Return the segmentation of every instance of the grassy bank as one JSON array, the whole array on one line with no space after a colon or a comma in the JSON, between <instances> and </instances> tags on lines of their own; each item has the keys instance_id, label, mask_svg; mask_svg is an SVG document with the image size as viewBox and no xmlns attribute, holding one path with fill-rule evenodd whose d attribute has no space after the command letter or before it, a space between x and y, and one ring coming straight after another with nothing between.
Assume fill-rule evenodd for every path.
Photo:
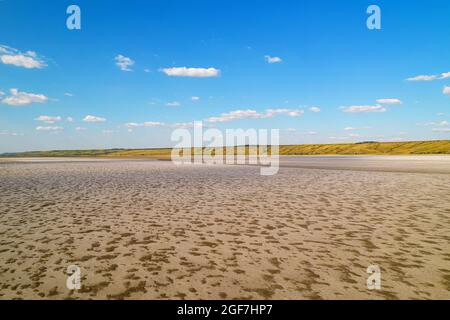
<instances>
[{"instance_id":1,"label":"grassy bank","mask_svg":"<svg viewBox=\"0 0 450 320\"><path fill-rule=\"evenodd\" d=\"M283 145L279 147L279 151L280 155L410 155L443 154L450 154L450 140L441 140L437 141L422 141L400 142L370 142L354 143L330 144ZM1 154L0 157L125 157L169 158L171 153L172 149L168 148L161 148L159 149L109 149L87 150L65 150L43 151L37 151ZM227 148L224 152L234 153L232 148ZM199 153L200 149L192 149L192 153ZM211 153L211 148L206 150ZM248 153L248 146L245 151Z\"/></svg>"}]
</instances>

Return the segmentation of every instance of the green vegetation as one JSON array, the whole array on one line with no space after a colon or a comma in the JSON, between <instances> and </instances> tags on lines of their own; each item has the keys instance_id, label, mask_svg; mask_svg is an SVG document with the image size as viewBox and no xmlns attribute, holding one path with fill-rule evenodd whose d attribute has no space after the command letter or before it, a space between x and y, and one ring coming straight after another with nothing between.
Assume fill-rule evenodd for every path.
<instances>
[{"instance_id":1,"label":"green vegetation","mask_svg":"<svg viewBox=\"0 0 450 320\"><path fill-rule=\"evenodd\" d=\"M284 145L279 147L279 151L280 155L409 155L432 154L450 154L450 140L441 140L437 141L397 142L368 142L337 144L316 144L294 145ZM103 157L144 158L169 159L171 154L171 148L162 148L160 149L123 149L91 150L70 150L38 151L0 154L0 157ZM224 148L223 152L237 153L233 148ZM190 150L196 154L200 153L200 148ZM210 148L204 148L204 153L205 150L214 154L214 150ZM249 147L245 146L247 155L249 152Z\"/></svg>"}]
</instances>

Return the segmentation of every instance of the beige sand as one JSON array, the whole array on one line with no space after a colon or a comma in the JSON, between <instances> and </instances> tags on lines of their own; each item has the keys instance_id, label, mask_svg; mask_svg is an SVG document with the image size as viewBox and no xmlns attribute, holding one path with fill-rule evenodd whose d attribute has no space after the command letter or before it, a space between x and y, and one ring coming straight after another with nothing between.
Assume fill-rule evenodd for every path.
<instances>
[{"instance_id":1,"label":"beige sand","mask_svg":"<svg viewBox=\"0 0 450 320\"><path fill-rule=\"evenodd\" d=\"M352 165L344 166L347 170L313 169L285 166L277 176L259 176L259 167L198 165L177 167L168 162L145 161L0 162L0 299L22 298L41 299L122 299L322 299L397 299L450 299L450 175L443 173L391 172L350 170ZM80 266L82 274L82 290L70 292L66 287L66 267L71 264ZM366 286L367 266L378 263L382 271L382 291L369 291Z\"/></svg>"}]
</instances>

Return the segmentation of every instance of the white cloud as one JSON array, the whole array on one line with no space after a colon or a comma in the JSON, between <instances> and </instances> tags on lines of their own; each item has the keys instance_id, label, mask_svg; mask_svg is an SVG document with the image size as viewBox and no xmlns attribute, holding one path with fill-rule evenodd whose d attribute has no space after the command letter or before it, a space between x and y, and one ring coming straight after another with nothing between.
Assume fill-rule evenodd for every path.
<instances>
[{"instance_id":1,"label":"white cloud","mask_svg":"<svg viewBox=\"0 0 450 320\"><path fill-rule=\"evenodd\" d=\"M140 127L157 127L164 126L165 124L161 122L147 121L148 122L139 123L131 122L124 124L124 127L129 129L130 130Z\"/></svg>"},{"instance_id":2,"label":"white cloud","mask_svg":"<svg viewBox=\"0 0 450 320\"><path fill-rule=\"evenodd\" d=\"M435 128L431 130L434 132L442 132L442 133L446 132L450 132L450 128Z\"/></svg>"},{"instance_id":3,"label":"white cloud","mask_svg":"<svg viewBox=\"0 0 450 320\"><path fill-rule=\"evenodd\" d=\"M352 127L348 126L350 127L345 127L344 129L345 131L349 131L362 130L370 129L372 128L368 126L360 127L356 128L358 127Z\"/></svg>"},{"instance_id":4,"label":"white cloud","mask_svg":"<svg viewBox=\"0 0 450 320\"><path fill-rule=\"evenodd\" d=\"M79 132L81 131L85 131L87 129L83 127L76 127L75 130Z\"/></svg>"},{"instance_id":5,"label":"white cloud","mask_svg":"<svg viewBox=\"0 0 450 320\"><path fill-rule=\"evenodd\" d=\"M436 122L435 121L423 123L422 125L422 123L418 123L418 125L429 126L446 126L450 125L450 122L446 121L447 120L444 120Z\"/></svg>"},{"instance_id":6,"label":"white cloud","mask_svg":"<svg viewBox=\"0 0 450 320\"><path fill-rule=\"evenodd\" d=\"M418 75L420 76L416 76L405 79L408 81L430 81L438 79L438 76L434 75Z\"/></svg>"},{"instance_id":7,"label":"white cloud","mask_svg":"<svg viewBox=\"0 0 450 320\"><path fill-rule=\"evenodd\" d=\"M351 138L344 136L330 136L329 139L336 140L345 140L347 141L351 139Z\"/></svg>"},{"instance_id":8,"label":"white cloud","mask_svg":"<svg viewBox=\"0 0 450 320\"><path fill-rule=\"evenodd\" d=\"M67 117L66 120L68 122L72 122L75 120L71 117Z\"/></svg>"},{"instance_id":9,"label":"white cloud","mask_svg":"<svg viewBox=\"0 0 450 320\"><path fill-rule=\"evenodd\" d=\"M196 68L178 67L175 67L171 68L165 68L161 70L167 75L170 76L191 77L216 77L220 75L220 70L215 68Z\"/></svg>"},{"instance_id":10,"label":"white cloud","mask_svg":"<svg viewBox=\"0 0 450 320\"><path fill-rule=\"evenodd\" d=\"M37 56L36 52L32 51L27 51L26 54L32 57L37 57Z\"/></svg>"},{"instance_id":11,"label":"white cloud","mask_svg":"<svg viewBox=\"0 0 450 320\"><path fill-rule=\"evenodd\" d=\"M363 140L361 139L370 140L376 140L384 138L384 136L382 135L364 135L357 133L349 133L348 135L334 136L328 138L335 140L348 141Z\"/></svg>"},{"instance_id":12,"label":"white cloud","mask_svg":"<svg viewBox=\"0 0 450 320\"><path fill-rule=\"evenodd\" d=\"M254 110L246 109L248 110L239 110L233 111L226 113L222 113L220 116L216 117L211 117L207 119L206 118L206 122L214 123L221 122L225 122L246 118L261 118L262 116L261 114Z\"/></svg>"},{"instance_id":13,"label":"white cloud","mask_svg":"<svg viewBox=\"0 0 450 320\"><path fill-rule=\"evenodd\" d=\"M443 94L445 94L450 95L450 86L445 86L443 89Z\"/></svg>"},{"instance_id":14,"label":"white cloud","mask_svg":"<svg viewBox=\"0 0 450 320\"><path fill-rule=\"evenodd\" d=\"M89 115L87 115L83 120L84 122L93 123L99 123L106 122L106 120L105 118Z\"/></svg>"},{"instance_id":15,"label":"white cloud","mask_svg":"<svg viewBox=\"0 0 450 320\"><path fill-rule=\"evenodd\" d=\"M301 115L305 112L300 109L268 109L261 113L250 109L245 110L237 110L226 113L223 113L219 116L215 117L211 117L205 120L206 122L213 123L219 123L233 121L235 120L248 118L255 119L262 119L271 118L277 115L282 114L287 115L292 117L296 117Z\"/></svg>"},{"instance_id":16,"label":"white cloud","mask_svg":"<svg viewBox=\"0 0 450 320\"><path fill-rule=\"evenodd\" d=\"M445 120L441 120L443 121L433 122L429 122L422 124L425 126L449 126L450 124L450 122Z\"/></svg>"},{"instance_id":17,"label":"white cloud","mask_svg":"<svg viewBox=\"0 0 450 320\"><path fill-rule=\"evenodd\" d=\"M142 124L131 122L129 123L124 124L125 127L130 129L135 128L142 126Z\"/></svg>"},{"instance_id":18,"label":"white cloud","mask_svg":"<svg viewBox=\"0 0 450 320\"><path fill-rule=\"evenodd\" d=\"M39 121L51 124L61 121L63 119L59 116L46 116L42 115L37 118L34 119L37 121Z\"/></svg>"},{"instance_id":19,"label":"white cloud","mask_svg":"<svg viewBox=\"0 0 450 320\"><path fill-rule=\"evenodd\" d=\"M361 137L361 135L356 133L352 133L348 135L350 136L348 137L354 138Z\"/></svg>"},{"instance_id":20,"label":"white cloud","mask_svg":"<svg viewBox=\"0 0 450 320\"><path fill-rule=\"evenodd\" d=\"M164 123L158 122L153 122L149 121L151 122L145 122L142 124L146 127L164 126Z\"/></svg>"},{"instance_id":21,"label":"white cloud","mask_svg":"<svg viewBox=\"0 0 450 320\"><path fill-rule=\"evenodd\" d=\"M58 126L40 126L36 127L36 130L39 131L53 131L53 132L57 131L61 131L65 128Z\"/></svg>"},{"instance_id":22,"label":"white cloud","mask_svg":"<svg viewBox=\"0 0 450 320\"><path fill-rule=\"evenodd\" d=\"M173 128L182 129L188 129L193 128L193 123L176 123L172 125Z\"/></svg>"},{"instance_id":23,"label":"white cloud","mask_svg":"<svg viewBox=\"0 0 450 320\"><path fill-rule=\"evenodd\" d=\"M1 130L0 133L0 135L7 136L22 136L25 134L13 132L8 130Z\"/></svg>"},{"instance_id":24,"label":"white cloud","mask_svg":"<svg viewBox=\"0 0 450 320\"><path fill-rule=\"evenodd\" d=\"M385 112L388 110L387 109L380 105L372 105L374 106L369 105L366 105L362 106L355 106L341 107L342 111L348 113L361 113L380 112Z\"/></svg>"},{"instance_id":25,"label":"white cloud","mask_svg":"<svg viewBox=\"0 0 450 320\"><path fill-rule=\"evenodd\" d=\"M34 103L45 103L48 99L49 98L42 94L37 94L22 92L18 91L18 89L14 88L9 90L11 95L1 100L2 103L5 104L13 106L23 106L28 105Z\"/></svg>"},{"instance_id":26,"label":"white cloud","mask_svg":"<svg viewBox=\"0 0 450 320\"><path fill-rule=\"evenodd\" d=\"M305 112L301 109L267 109L265 114L263 114L262 118L271 118L275 116L275 115L282 114L287 115L291 117L297 117L303 114Z\"/></svg>"},{"instance_id":27,"label":"white cloud","mask_svg":"<svg viewBox=\"0 0 450 320\"><path fill-rule=\"evenodd\" d=\"M297 130L298 129L293 128L289 128L284 130L291 133L295 133L297 135L316 135L319 134L315 131L306 131L302 132Z\"/></svg>"},{"instance_id":28,"label":"white cloud","mask_svg":"<svg viewBox=\"0 0 450 320\"><path fill-rule=\"evenodd\" d=\"M200 99L200 97L196 96L192 96L191 99L193 101L199 101Z\"/></svg>"},{"instance_id":29,"label":"white cloud","mask_svg":"<svg viewBox=\"0 0 450 320\"><path fill-rule=\"evenodd\" d=\"M190 129L194 128L194 123L192 122L187 122L183 123L176 123L172 125L171 126L171 127L179 129Z\"/></svg>"},{"instance_id":30,"label":"white cloud","mask_svg":"<svg viewBox=\"0 0 450 320\"><path fill-rule=\"evenodd\" d=\"M134 65L135 63L131 58L123 56L123 55L120 54L115 57L116 65L123 71L132 71L132 69L130 67Z\"/></svg>"},{"instance_id":31,"label":"white cloud","mask_svg":"<svg viewBox=\"0 0 450 320\"><path fill-rule=\"evenodd\" d=\"M2 53L0 56L0 61L4 64L12 65L29 69L35 68L39 69L43 68L47 66L42 60L42 59L38 57L36 53L32 51L28 51L23 53L18 50L4 45L0 45L0 53Z\"/></svg>"},{"instance_id":32,"label":"white cloud","mask_svg":"<svg viewBox=\"0 0 450 320\"><path fill-rule=\"evenodd\" d=\"M282 59L279 57L273 57L269 55L267 55L266 54L265 59L267 62L272 64L273 63L277 63L282 62Z\"/></svg>"},{"instance_id":33,"label":"white cloud","mask_svg":"<svg viewBox=\"0 0 450 320\"><path fill-rule=\"evenodd\" d=\"M42 63L34 59L34 58L19 54L20 55L4 55L0 56L0 60L5 64L9 64L29 69L36 68L42 68L46 65Z\"/></svg>"},{"instance_id":34,"label":"white cloud","mask_svg":"<svg viewBox=\"0 0 450 320\"><path fill-rule=\"evenodd\" d=\"M71 97L75 96L71 93L67 93L69 92L63 94L66 96Z\"/></svg>"},{"instance_id":35,"label":"white cloud","mask_svg":"<svg viewBox=\"0 0 450 320\"><path fill-rule=\"evenodd\" d=\"M450 78L450 72L445 72L438 75L421 75L408 78L405 80L412 81L431 81L439 79L445 79Z\"/></svg>"},{"instance_id":36,"label":"white cloud","mask_svg":"<svg viewBox=\"0 0 450 320\"><path fill-rule=\"evenodd\" d=\"M109 129L106 129L101 131L103 132L101 133L106 134L110 134L114 133L114 131Z\"/></svg>"},{"instance_id":37,"label":"white cloud","mask_svg":"<svg viewBox=\"0 0 450 320\"><path fill-rule=\"evenodd\" d=\"M311 107L309 110L312 112L316 113L321 112L321 109L318 107Z\"/></svg>"},{"instance_id":38,"label":"white cloud","mask_svg":"<svg viewBox=\"0 0 450 320\"><path fill-rule=\"evenodd\" d=\"M172 107L177 107L181 105L179 102L175 101L171 102L169 102L165 105L167 106Z\"/></svg>"},{"instance_id":39,"label":"white cloud","mask_svg":"<svg viewBox=\"0 0 450 320\"><path fill-rule=\"evenodd\" d=\"M383 98L385 99L380 99L376 100L376 102L382 105L395 105L402 104L402 101L400 99L394 98Z\"/></svg>"}]
</instances>

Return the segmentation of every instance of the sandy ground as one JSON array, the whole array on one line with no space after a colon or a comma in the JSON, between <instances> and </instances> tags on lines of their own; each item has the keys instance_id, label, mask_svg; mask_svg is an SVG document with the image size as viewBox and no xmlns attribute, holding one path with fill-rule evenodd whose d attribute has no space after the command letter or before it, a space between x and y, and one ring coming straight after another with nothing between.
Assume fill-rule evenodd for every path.
<instances>
[{"instance_id":1,"label":"sandy ground","mask_svg":"<svg viewBox=\"0 0 450 320\"><path fill-rule=\"evenodd\" d=\"M306 157L283 159L279 175L259 176L259 167L206 165L174 166L169 162L147 161L37 161L0 161L0 299L22 298L41 299L298 299L450 299L450 160L427 157L375 160L371 157L343 160ZM81 267L82 290L71 291L66 288L66 269L71 263ZM366 269L371 263L381 266L381 290L368 290Z\"/></svg>"},{"instance_id":2,"label":"sandy ground","mask_svg":"<svg viewBox=\"0 0 450 320\"><path fill-rule=\"evenodd\" d=\"M434 156L285 156L280 158L280 163L281 167L302 168L333 169L346 170L375 171L388 172L428 173L443 173L450 174L450 156L446 155L436 155Z\"/></svg>"}]
</instances>

